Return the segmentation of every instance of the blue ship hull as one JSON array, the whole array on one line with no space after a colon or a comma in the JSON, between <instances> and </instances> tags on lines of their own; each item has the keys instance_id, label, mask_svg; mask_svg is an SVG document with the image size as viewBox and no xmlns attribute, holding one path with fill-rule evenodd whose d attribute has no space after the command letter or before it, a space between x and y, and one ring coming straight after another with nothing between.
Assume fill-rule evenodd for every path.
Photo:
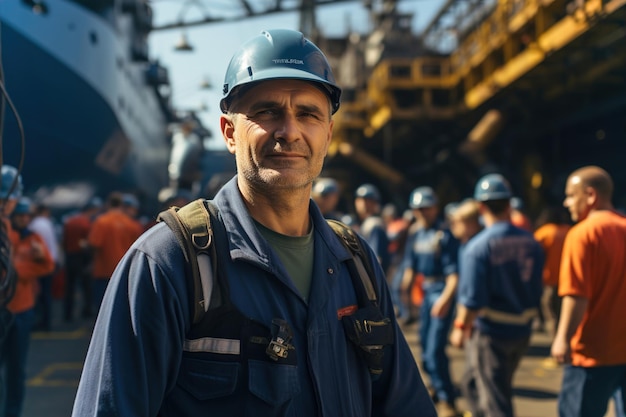
<instances>
[{"instance_id":1,"label":"blue ship hull","mask_svg":"<svg viewBox=\"0 0 626 417\"><path fill-rule=\"evenodd\" d=\"M26 192L60 209L78 207L94 195L106 196L109 191L118 190L137 193L148 211L156 210L158 191L168 183L167 170L170 144L167 129L167 115L159 108L156 88L140 82L133 85L142 92L124 91L107 98L103 93L113 89L124 90L115 76L93 82L34 40L29 38L0 12L2 57L5 85L23 123L25 136L25 149L23 175ZM3 163L18 166L21 151L20 137L15 118L7 105L4 114ZM94 62L94 55L84 56L85 62L71 62L88 68L115 64L120 70L120 78L132 70L131 62L124 62L117 50L107 56L108 49L103 48L96 57L100 62ZM107 36L101 31L93 30L94 36ZM63 43L60 37L58 47L72 47ZM142 76L143 71L135 71Z\"/></svg>"}]
</instances>

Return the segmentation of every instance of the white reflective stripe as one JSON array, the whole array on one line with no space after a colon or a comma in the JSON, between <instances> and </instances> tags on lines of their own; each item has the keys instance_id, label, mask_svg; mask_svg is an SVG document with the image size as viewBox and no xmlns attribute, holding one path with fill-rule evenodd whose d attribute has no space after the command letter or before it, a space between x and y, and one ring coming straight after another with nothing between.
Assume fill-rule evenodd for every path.
<instances>
[{"instance_id":1,"label":"white reflective stripe","mask_svg":"<svg viewBox=\"0 0 626 417\"><path fill-rule=\"evenodd\" d=\"M220 354L240 355L240 341L235 339L228 339L218 338L206 337L198 339L191 340L185 339L183 347L183 351L194 352L204 352Z\"/></svg>"},{"instance_id":2,"label":"white reflective stripe","mask_svg":"<svg viewBox=\"0 0 626 417\"><path fill-rule=\"evenodd\" d=\"M509 324L520 325L524 325L528 324L533 319L538 316L538 308L531 308L524 311L520 314L516 314L504 312L487 308L483 308L480 313L480 316L488 319L496 323Z\"/></svg>"}]
</instances>

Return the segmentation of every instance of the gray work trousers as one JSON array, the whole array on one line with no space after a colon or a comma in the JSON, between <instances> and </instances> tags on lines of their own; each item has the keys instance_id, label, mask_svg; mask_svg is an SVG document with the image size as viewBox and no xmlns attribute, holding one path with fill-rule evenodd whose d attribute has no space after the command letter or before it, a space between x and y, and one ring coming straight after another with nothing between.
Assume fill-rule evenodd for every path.
<instances>
[{"instance_id":1,"label":"gray work trousers","mask_svg":"<svg viewBox=\"0 0 626 417\"><path fill-rule=\"evenodd\" d=\"M528 348L530 336L513 339L498 339L475 330L466 347L468 369L461 382L461 390L474 417L514 417L512 399L512 379L522 357Z\"/></svg>"}]
</instances>

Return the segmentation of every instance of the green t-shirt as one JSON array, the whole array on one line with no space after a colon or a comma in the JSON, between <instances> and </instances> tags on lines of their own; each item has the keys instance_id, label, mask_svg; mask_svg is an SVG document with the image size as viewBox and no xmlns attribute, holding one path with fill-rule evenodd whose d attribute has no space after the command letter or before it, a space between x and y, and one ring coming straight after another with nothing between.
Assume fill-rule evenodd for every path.
<instances>
[{"instance_id":1,"label":"green t-shirt","mask_svg":"<svg viewBox=\"0 0 626 417\"><path fill-rule=\"evenodd\" d=\"M313 226L307 235L299 237L286 236L269 229L255 221L257 228L273 249L278 255L296 288L297 288L306 302L308 299L313 272L314 249L313 232Z\"/></svg>"}]
</instances>

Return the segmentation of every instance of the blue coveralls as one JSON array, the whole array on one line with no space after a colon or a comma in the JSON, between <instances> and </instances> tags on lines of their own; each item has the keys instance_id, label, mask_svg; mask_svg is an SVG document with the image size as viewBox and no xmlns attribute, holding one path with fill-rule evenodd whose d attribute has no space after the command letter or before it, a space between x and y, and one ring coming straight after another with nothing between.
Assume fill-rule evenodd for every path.
<instances>
[{"instance_id":1,"label":"blue coveralls","mask_svg":"<svg viewBox=\"0 0 626 417\"><path fill-rule=\"evenodd\" d=\"M360 231L363 237L373 250L376 255L377 255L384 272L386 272L389 266L391 258L389 251L389 240L383 220L380 216L370 216L362 222Z\"/></svg>"},{"instance_id":2,"label":"blue coveralls","mask_svg":"<svg viewBox=\"0 0 626 417\"><path fill-rule=\"evenodd\" d=\"M513 416L512 397L512 378L522 356L525 352L529 343L532 320L538 311L542 290L543 251L531 234L506 222L498 222L482 231L469 241L462 252L458 293L459 303L471 310L480 310L471 339L465 348L472 377L467 380L475 383L475 388L468 389L467 400L473 415Z\"/></svg>"},{"instance_id":3,"label":"blue coveralls","mask_svg":"<svg viewBox=\"0 0 626 417\"><path fill-rule=\"evenodd\" d=\"M429 228L421 228L412 235L407 242L402 270L409 267L416 273L421 273L425 277L422 286L424 293L424 298L420 313L419 336L423 354L423 363L424 369L429 375L432 386L439 400L452 403L456 396L449 370L449 360L445 351L455 308L450 308L446 316L442 318L431 317L431 310L434 304L441 295L446 283L446 276L457 273L457 260L459 248L459 242L452 235L448 229L442 228L439 222Z\"/></svg>"},{"instance_id":4,"label":"blue coveralls","mask_svg":"<svg viewBox=\"0 0 626 417\"><path fill-rule=\"evenodd\" d=\"M216 196L215 201L225 228L223 236L216 227L215 240L226 247L226 253L219 253L219 265L227 270L231 300L241 313L255 322L269 327L276 317L285 320L292 329L294 350L289 352L291 365L251 360L241 363L231 341L222 341L218 360L184 359L183 347L190 328L190 313L183 254L170 229L164 223L154 226L134 244L118 266L110 282L94 331L74 407L73 416L159 416L194 417L203 415L360 417L367 416L435 416L436 412L427 393L410 350L395 322L393 308L380 266L375 267L383 315L393 320L394 344L385 350L383 375L373 382L366 366L354 346L347 338L338 316L358 303L345 262L352 257L322 217L315 204L311 202L310 215L313 223L315 263L308 305L299 294L277 256L256 228L241 197L234 177ZM249 371L247 378L238 381L238 366L245 366ZM368 255L375 266L374 255L370 250ZM244 396L244 401L232 400Z\"/></svg>"}]
</instances>

